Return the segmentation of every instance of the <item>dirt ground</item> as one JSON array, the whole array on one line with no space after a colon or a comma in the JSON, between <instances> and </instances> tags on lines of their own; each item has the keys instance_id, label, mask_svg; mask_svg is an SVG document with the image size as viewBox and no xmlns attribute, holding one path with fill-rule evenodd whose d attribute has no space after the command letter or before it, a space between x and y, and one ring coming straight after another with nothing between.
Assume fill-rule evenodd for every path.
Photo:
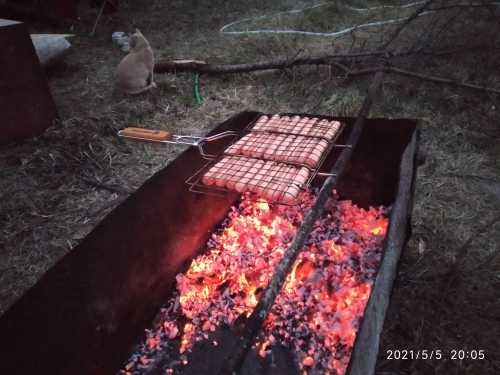
<instances>
[{"instance_id":1,"label":"dirt ground","mask_svg":"<svg viewBox=\"0 0 500 375\"><path fill-rule=\"evenodd\" d=\"M120 201L185 149L179 146L160 146L124 142L116 133L127 126L169 130L175 134L202 135L231 116L246 109L271 113L292 112L342 116L356 116L372 77L348 78L339 70L323 66L296 67L292 72L270 71L200 77L201 107L194 99L193 73L155 74L158 89L146 95L128 98L114 90L113 75L125 52L111 42L112 32L135 30L119 13L100 20L95 37L87 36L98 13L83 1L75 36L69 39L74 49L62 65L46 70L46 76L63 123L38 137L0 148L0 315L91 230ZM500 97L496 94L462 89L388 74L372 108L371 117L423 119L423 137L428 149L426 164L419 168L413 220L413 236L404 250L380 344L376 374L500 374L500 300L497 293L500 287L500 224L487 225L500 211ZM371 51L381 44L396 26L392 24L364 28L334 38L291 34L220 34L219 29L230 22L263 15L271 16L234 25L226 30L288 29L330 33L354 25L405 15L406 10L385 9L366 13L350 10L337 3L292 14L276 13L314 5L313 1L210 1L130 1L123 1L122 9L135 21L154 49L156 59L196 59L218 64L235 64L331 53ZM446 21L419 17L392 45L402 50L415 40L427 48L439 37L443 45L462 48L466 39L473 45L485 45L456 54L420 54L391 60L394 65L431 75L500 88L500 23L486 9L446 16ZM442 352L441 359L397 360L388 358L388 350L424 350ZM68 31L30 22L31 33L64 33ZM484 359L462 359L460 351L484 351ZM397 5L388 1L354 1L353 6ZM449 284L451 266L460 261L459 275ZM482 231L459 256L459 250L478 229ZM470 27L458 28L460 17L466 17ZM107 184L108 188L90 185L89 178Z\"/></svg>"}]
</instances>

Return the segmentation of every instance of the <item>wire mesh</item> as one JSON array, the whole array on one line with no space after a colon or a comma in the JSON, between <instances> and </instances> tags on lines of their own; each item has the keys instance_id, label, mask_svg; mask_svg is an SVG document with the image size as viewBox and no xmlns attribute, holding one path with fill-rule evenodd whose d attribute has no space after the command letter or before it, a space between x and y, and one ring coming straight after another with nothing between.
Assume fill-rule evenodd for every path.
<instances>
[{"instance_id":1,"label":"wire mesh","mask_svg":"<svg viewBox=\"0 0 500 375\"><path fill-rule=\"evenodd\" d=\"M247 126L242 137L231 142L215 159L208 163L186 182L191 185L190 190L207 194L224 195L231 191L251 194L257 197L261 197L273 202L288 204L294 204L316 175L323 161L343 129L343 124L336 121L330 121L313 117L297 116L262 115L258 117Z\"/></svg>"}]
</instances>

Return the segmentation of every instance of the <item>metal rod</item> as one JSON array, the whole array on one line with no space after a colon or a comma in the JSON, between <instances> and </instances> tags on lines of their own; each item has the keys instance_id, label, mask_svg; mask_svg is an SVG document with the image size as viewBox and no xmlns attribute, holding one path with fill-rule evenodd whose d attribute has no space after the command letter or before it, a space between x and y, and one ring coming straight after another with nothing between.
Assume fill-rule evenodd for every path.
<instances>
[{"instance_id":1,"label":"metal rod","mask_svg":"<svg viewBox=\"0 0 500 375\"><path fill-rule=\"evenodd\" d=\"M227 357L225 362L217 375L234 375L239 371L261 328L298 255L302 249L312 229L314 223L324 208L325 204L337 182L339 177L347 164L360 135L372 104L375 94L382 81L384 73L378 72L373 79L347 143L353 146L349 148L344 148L342 152L330 173L335 176L328 177L322 187L311 209L300 226L293 240L276 269L268 285L264 291L257 305L248 319L242 334L233 346Z\"/></svg>"}]
</instances>

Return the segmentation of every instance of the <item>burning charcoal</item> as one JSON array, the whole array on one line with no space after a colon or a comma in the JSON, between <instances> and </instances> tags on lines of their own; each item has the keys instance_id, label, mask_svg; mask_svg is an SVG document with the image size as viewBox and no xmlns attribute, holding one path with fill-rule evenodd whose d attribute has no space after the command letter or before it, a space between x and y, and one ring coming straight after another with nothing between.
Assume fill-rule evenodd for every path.
<instances>
[{"instance_id":1,"label":"burning charcoal","mask_svg":"<svg viewBox=\"0 0 500 375\"><path fill-rule=\"evenodd\" d=\"M302 363L305 367L306 366L310 367L314 365L314 359L311 357L309 356L305 358Z\"/></svg>"},{"instance_id":2,"label":"burning charcoal","mask_svg":"<svg viewBox=\"0 0 500 375\"><path fill-rule=\"evenodd\" d=\"M128 371L132 369L135 365L135 363L133 362L129 362L125 367L126 371Z\"/></svg>"},{"instance_id":3,"label":"burning charcoal","mask_svg":"<svg viewBox=\"0 0 500 375\"><path fill-rule=\"evenodd\" d=\"M153 326L157 329L161 328L162 325L168 315L169 310L162 308L153 321Z\"/></svg>"},{"instance_id":4,"label":"burning charcoal","mask_svg":"<svg viewBox=\"0 0 500 375\"><path fill-rule=\"evenodd\" d=\"M226 280L216 288L216 290L222 293L223 292L229 287L231 283L231 281L232 280L228 279Z\"/></svg>"},{"instance_id":5,"label":"burning charcoal","mask_svg":"<svg viewBox=\"0 0 500 375\"><path fill-rule=\"evenodd\" d=\"M308 240L306 248L299 255L291 273L271 310L256 343L257 353L265 357L269 345L281 343L295 351L300 365L311 375L329 372L341 375L345 374L356 332L373 284L375 272L381 257L381 250L387 222L382 216L383 209L361 210L348 201L340 202L329 199L322 214ZM202 345L209 336L208 332L223 324L230 324L237 333L241 333L246 323L247 313L255 307L265 285L294 237L296 229L314 200L310 193L304 193L301 204L296 206L276 206L271 210L267 203L244 200L237 209L233 208L221 227L211 236L206 253L194 259L185 275L177 275L178 292L171 300L163 325L156 332L149 330L143 345L143 354L161 349L163 342L176 337L182 332L180 353L189 352L194 345ZM134 367L142 354L132 360ZM151 339L157 344L150 349ZM174 373L170 365L166 373Z\"/></svg>"}]
</instances>

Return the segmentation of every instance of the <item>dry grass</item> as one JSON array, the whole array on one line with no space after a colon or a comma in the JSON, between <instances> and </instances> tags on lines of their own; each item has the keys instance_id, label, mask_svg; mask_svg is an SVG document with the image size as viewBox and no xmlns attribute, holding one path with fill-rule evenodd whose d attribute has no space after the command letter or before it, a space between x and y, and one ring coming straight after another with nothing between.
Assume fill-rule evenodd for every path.
<instances>
[{"instance_id":1,"label":"dry grass","mask_svg":"<svg viewBox=\"0 0 500 375\"><path fill-rule=\"evenodd\" d=\"M110 35L116 30L131 30L122 24L103 19L94 38L79 35L71 40L75 48L64 64L47 73L49 84L63 120L62 127L50 129L39 137L3 148L0 153L0 314L4 311L48 269L83 238L109 211L100 207L122 195L85 184L80 177L91 177L119 187L136 188L182 151L183 147L163 147L123 142L115 134L126 125L166 129L178 134L201 135L232 115L246 109L268 112L301 112L355 117L371 78L348 80L325 67L300 67L291 75L273 71L215 77L202 76L200 86L203 105L197 107L193 94L193 75L155 75L159 89L145 96L126 98L113 91L114 70L124 53L110 43ZM382 336L377 374L492 374L500 372L500 351L497 338L500 334L500 303L498 299L500 255L484 263L500 243L500 224L495 225L473 242L463 262L465 269L449 293L443 295L448 279L443 273L455 262L457 249L500 210L500 143L499 112L488 95L389 76L384 80L382 94L372 110L372 117L424 119L423 136L428 148L427 162L419 171L413 222L413 237L405 249ZM157 58L202 59L211 63L239 63L294 56L300 48L310 55L339 51L371 49L387 37L392 27L359 31L354 42L350 34L336 39L274 35L220 36L218 30L225 24L240 19L309 6L312 2L285 1L248 3L236 0L231 2L151 1L145 5L138 1L125 2L123 9L132 16L151 43ZM401 66L442 76L484 82L500 88L498 49L440 57L422 56L397 61ZM280 27L324 32L334 28L325 7L321 12L313 11L273 20ZM421 18L400 36L395 46L405 47L415 38L428 47L436 42L421 31L447 26L442 20ZM422 361L387 360L387 349L442 349L443 359ZM485 360L449 360L452 350L485 350ZM441 44L453 45L464 40L464 29L448 27ZM78 31L89 30L96 15L94 10L82 8L83 19L78 26ZM469 30L471 40L495 38L500 26L493 22L488 33L481 35ZM441 316L428 344L425 339L434 314ZM350 26L351 12L344 11L334 15ZM38 32L62 32L33 24L32 30ZM488 18L489 13L474 14L476 25ZM452 17L465 22L465 13ZM364 21L357 14L353 24Z\"/></svg>"}]
</instances>

